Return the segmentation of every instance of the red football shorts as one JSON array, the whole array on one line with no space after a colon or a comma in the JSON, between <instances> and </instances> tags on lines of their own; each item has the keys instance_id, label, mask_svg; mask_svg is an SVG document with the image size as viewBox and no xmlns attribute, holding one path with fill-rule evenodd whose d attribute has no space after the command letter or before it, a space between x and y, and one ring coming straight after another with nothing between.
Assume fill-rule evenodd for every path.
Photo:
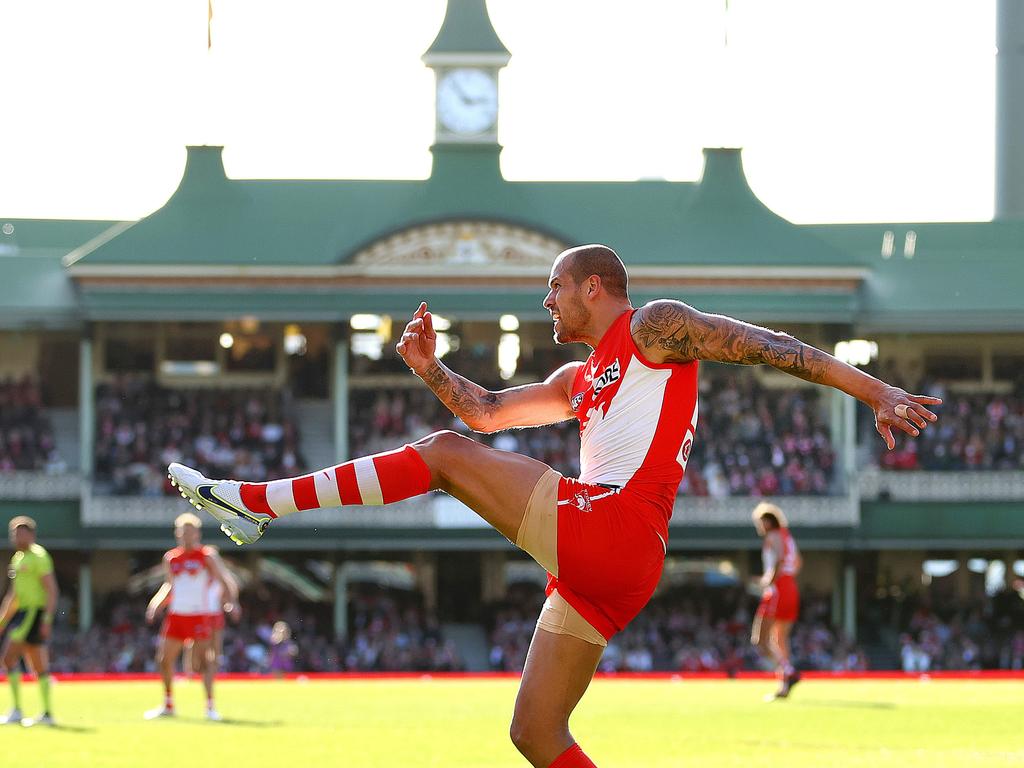
<instances>
[{"instance_id":1,"label":"red football shorts","mask_svg":"<svg viewBox=\"0 0 1024 768\"><path fill-rule=\"evenodd\" d=\"M773 585L765 590L757 610L757 615L763 618L792 622L798 618L800 601L798 588L794 577L787 575L779 575Z\"/></svg>"},{"instance_id":2,"label":"red football shorts","mask_svg":"<svg viewBox=\"0 0 1024 768\"><path fill-rule=\"evenodd\" d=\"M225 626L225 619L223 611L220 611L209 615L210 631L223 630Z\"/></svg>"},{"instance_id":3,"label":"red football shorts","mask_svg":"<svg viewBox=\"0 0 1024 768\"><path fill-rule=\"evenodd\" d=\"M208 640L211 635L211 627L210 616L201 614L189 615L168 614L164 621L161 632L162 636L184 641L189 640Z\"/></svg>"},{"instance_id":4,"label":"red football shorts","mask_svg":"<svg viewBox=\"0 0 1024 768\"><path fill-rule=\"evenodd\" d=\"M557 499L557 578L549 575L547 592L549 596L554 589L607 640L623 629L647 603L660 580L666 552L666 531L660 533L654 522L660 514L653 505L627 490L616 490L563 477L559 480Z\"/></svg>"}]
</instances>

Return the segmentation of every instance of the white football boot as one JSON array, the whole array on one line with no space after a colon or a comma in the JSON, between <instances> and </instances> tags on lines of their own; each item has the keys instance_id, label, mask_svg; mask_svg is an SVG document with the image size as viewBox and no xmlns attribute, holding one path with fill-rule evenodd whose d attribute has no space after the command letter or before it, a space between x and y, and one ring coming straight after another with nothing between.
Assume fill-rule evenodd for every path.
<instances>
[{"instance_id":1,"label":"white football boot","mask_svg":"<svg viewBox=\"0 0 1024 768\"><path fill-rule=\"evenodd\" d=\"M0 717L0 725L6 724L9 725L20 725L23 718L21 710L17 708L13 708L6 716Z\"/></svg>"},{"instance_id":2,"label":"white football boot","mask_svg":"<svg viewBox=\"0 0 1024 768\"><path fill-rule=\"evenodd\" d=\"M168 467L168 475L172 483L192 505L209 513L221 523L220 529L238 545L254 543L261 537L272 520L272 516L250 510L243 504L240 494L241 483L233 480L214 480L207 478L196 470L178 463L171 463Z\"/></svg>"}]
</instances>

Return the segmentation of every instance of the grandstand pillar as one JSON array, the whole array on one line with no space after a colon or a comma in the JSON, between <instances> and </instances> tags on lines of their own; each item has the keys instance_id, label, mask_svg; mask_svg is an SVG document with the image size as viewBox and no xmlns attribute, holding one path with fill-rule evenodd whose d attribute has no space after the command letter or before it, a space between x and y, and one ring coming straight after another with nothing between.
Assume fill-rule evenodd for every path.
<instances>
[{"instance_id":1,"label":"grandstand pillar","mask_svg":"<svg viewBox=\"0 0 1024 768\"><path fill-rule=\"evenodd\" d=\"M333 371L332 390L331 394L334 406L334 450L336 461L349 461L348 429L349 385L348 366L349 352L347 338L337 338L335 342Z\"/></svg>"},{"instance_id":2,"label":"grandstand pillar","mask_svg":"<svg viewBox=\"0 0 1024 768\"><path fill-rule=\"evenodd\" d=\"M505 567L507 556L506 551L500 551L485 552L481 560L481 598L484 604L499 601L506 595Z\"/></svg>"},{"instance_id":3,"label":"grandstand pillar","mask_svg":"<svg viewBox=\"0 0 1024 768\"><path fill-rule=\"evenodd\" d=\"M843 581L843 631L851 642L855 642L857 638L856 607L856 567L852 564L846 564L844 568Z\"/></svg>"},{"instance_id":4,"label":"grandstand pillar","mask_svg":"<svg viewBox=\"0 0 1024 768\"><path fill-rule=\"evenodd\" d=\"M91 478L93 473L94 441L94 427L95 421L94 410L93 373L93 347L91 332L88 328L80 339L79 384L79 431L80 471L83 478Z\"/></svg>"},{"instance_id":5,"label":"grandstand pillar","mask_svg":"<svg viewBox=\"0 0 1024 768\"><path fill-rule=\"evenodd\" d=\"M413 555L413 565L416 574L417 584L423 595L424 609L429 614L435 614L437 610L437 554L417 550Z\"/></svg>"},{"instance_id":6,"label":"grandstand pillar","mask_svg":"<svg viewBox=\"0 0 1024 768\"><path fill-rule=\"evenodd\" d=\"M79 565L78 592L78 631L87 631L91 628L93 621L92 576L90 562L85 562Z\"/></svg>"},{"instance_id":7,"label":"grandstand pillar","mask_svg":"<svg viewBox=\"0 0 1024 768\"><path fill-rule=\"evenodd\" d=\"M334 634L335 638L347 637L347 622L348 582L343 563L336 563L334 574L334 610L333 614Z\"/></svg>"}]
</instances>

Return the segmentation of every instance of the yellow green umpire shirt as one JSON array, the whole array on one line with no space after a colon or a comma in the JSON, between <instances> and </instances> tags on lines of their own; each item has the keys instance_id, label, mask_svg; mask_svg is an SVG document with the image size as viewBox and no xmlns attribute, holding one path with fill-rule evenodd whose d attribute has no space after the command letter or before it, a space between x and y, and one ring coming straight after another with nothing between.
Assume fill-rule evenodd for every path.
<instances>
[{"instance_id":1,"label":"yellow green umpire shirt","mask_svg":"<svg viewBox=\"0 0 1024 768\"><path fill-rule=\"evenodd\" d=\"M47 594L42 582L44 576L53 572L53 564L51 556L41 545L33 543L27 550L15 552L10 562L9 576L12 581L18 610L45 609L47 602Z\"/></svg>"}]
</instances>

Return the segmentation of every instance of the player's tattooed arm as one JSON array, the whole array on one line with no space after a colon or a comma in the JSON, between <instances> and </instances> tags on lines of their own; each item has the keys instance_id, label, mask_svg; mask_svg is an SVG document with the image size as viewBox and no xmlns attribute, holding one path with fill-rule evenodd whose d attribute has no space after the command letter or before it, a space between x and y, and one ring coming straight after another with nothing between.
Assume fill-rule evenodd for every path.
<instances>
[{"instance_id":1,"label":"player's tattooed arm","mask_svg":"<svg viewBox=\"0 0 1024 768\"><path fill-rule=\"evenodd\" d=\"M684 362L694 360L707 360L746 365L767 364L814 383L827 383L829 366L838 361L830 355L785 334L723 316L703 313L679 301L662 300L650 303L634 314L632 332L637 343L649 357L661 362Z\"/></svg>"},{"instance_id":2,"label":"player's tattooed arm","mask_svg":"<svg viewBox=\"0 0 1024 768\"><path fill-rule=\"evenodd\" d=\"M895 444L892 432L893 426L913 436L937 417L924 406L942 404L938 398L909 394L900 388L891 386L832 356L791 336L720 315L704 313L678 301L660 299L641 308L633 314L631 332L639 348L652 362L684 362L704 360L745 365L766 364L805 380L834 387L862 401L874 410L877 430L891 451Z\"/></svg>"},{"instance_id":3,"label":"player's tattooed arm","mask_svg":"<svg viewBox=\"0 0 1024 768\"><path fill-rule=\"evenodd\" d=\"M422 372L417 374L449 409L475 431L488 433L516 427L540 426L559 422L576 417L570 404L572 383L581 362L568 363L550 375L545 381L508 388L496 392L488 390L453 372L435 358Z\"/></svg>"},{"instance_id":4,"label":"player's tattooed arm","mask_svg":"<svg viewBox=\"0 0 1024 768\"><path fill-rule=\"evenodd\" d=\"M502 393L492 392L455 373L435 359L420 376L423 381L434 393L442 403L473 430L485 431L490 421L502 404Z\"/></svg>"}]
</instances>

